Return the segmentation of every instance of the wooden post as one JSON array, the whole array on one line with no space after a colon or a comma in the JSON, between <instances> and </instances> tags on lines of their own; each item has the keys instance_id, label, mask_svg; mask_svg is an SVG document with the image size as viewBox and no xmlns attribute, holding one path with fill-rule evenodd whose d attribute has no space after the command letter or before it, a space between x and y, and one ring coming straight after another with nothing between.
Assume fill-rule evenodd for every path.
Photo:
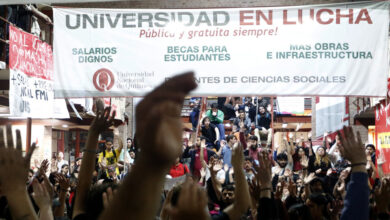
<instances>
[{"instance_id":1,"label":"wooden post","mask_svg":"<svg viewBox=\"0 0 390 220\"><path fill-rule=\"evenodd\" d=\"M59 152L63 152L64 154L64 143L65 145L64 138L64 131L59 131L60 133L60 137L61 138L57 139L57 156Z\"/></svg>"},{"instance_id":2,"label":"wooden post","mask_svg":"<svg viewBox=\"0 0 390 220\"><path fill-rule=\"evenodd\" d=\"M76 135L75 150L75 158L79 157L80 147L80 130L76 130Z\"/></svg>"},{"instance_id":3,"label":"wooden post","mask_svg":"<svg viewBox=\"0 0 390 220\"><path fill-rule=\"evenodd\" d=\"M26 135L26 152L28 152L29 148L31 145L31 130L32 124L32 120L29 116L29 118L27 118Z\"/></svg>"}]
</instances>

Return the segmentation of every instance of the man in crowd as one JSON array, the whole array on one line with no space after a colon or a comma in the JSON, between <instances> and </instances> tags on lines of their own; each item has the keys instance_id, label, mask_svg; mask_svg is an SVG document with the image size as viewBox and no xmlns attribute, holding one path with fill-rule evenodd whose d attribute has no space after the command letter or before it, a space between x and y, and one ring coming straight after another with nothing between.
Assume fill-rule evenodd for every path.
<instances>
[{"instance_id":1,"label":"man in crowd","mask_svg":"<svg viewBox=\"0 0 390 220\"><path fill-rule=\"evenodd\" d=\"M250 97L245 97L245 102L241 107L240 105L241 109L244 109L245 113L249 118L252 121L250 122L255 122L256 114L256 108L253 104L252 102L252 98Z\"/></svg>"},{"instance_id":2,"label":"man in crowd","mask_svg":"<svg viewBox=\"0 0 390 220\"><path fill-rule=\"evenodd\" d=\"M69 178L71 176L68 175L69 171L69 165L67 164L63 164L60 171L61 174Z\"/></svg>"},{"instance_id":3,"label":"man in crowd","mask_svg":"<svg viewBox=\"0 0 390 220\"><path fill-rule=\"evenodd\" d=\"M61 171L63 165L65 164L69 165L68 161L64 160L64 156L63 152L60 151L58 154L57 159L57 167L58 171Z\"/></svg>"},{"instance_id":4,"label":"man in crowd","mask_svg":"<svg viewBox=\"0 0 390 220\"><path fill-rule=\"evenodd\" d=\"M247 114L246 114L244 109L241 109L238 111L239 113L238 117L235 118L233 122L233 124L237 126L238 130L239 128L240 130L241 126L246 126L248 130L249 129L251 128L251 121Z\"/></svg>"},{"instance_id":5,"label":"man in crowd","mask_svg":"<svg viewBox=\"0 0 390 220\"><path fill-rule=\"evenodd\" d=\"M376 164L376 157L375 146L373 144L370 144L366 145L366 152L367 156L371 157L371 162L372 160L373 164Z\"/></svg>"},{"instance_id":6,"label":"man in crowd","mask_svg":"<svg viewBox=\"0 0 390 220\"><path fill-rule=\"evenodd\" d=\"M214 148L217 150L219 150L219 142L218 144L219 136L220 136L219 129L215 126L217 125L212 124L209 117L205 116L202 120L201 135L205 138L206 142L206 143L209 147L210 148Z\"/></svg>"},{"instance_id":7,"label":"man in crowd","mask_svg":"<svg viewBox=\"0 0 390 220\"><path fill-rule=\"evenodd\" d=\"M251 158L256 161L258 161L258 153L261 152L261 149L258 144L258 137L254 135L250 135L252 136L249 136L247 144L247 150L245 151L245 155Z\"/></svg>"},{"instance_id":8,"label":"man in crowd","mask_svg":"<svg viewBox=\"0 0 390 220\"><path fill-rule=\"evenodd\" d=\"M271 121L271 117L270 113L267 112L264 106L259 106L259 114L257 116L257 128L261 131L267 131L270 127Z\"/></svg>"},{"instance_id":9,"label":"man in crowd","mask_svg":"<svg viewBox=\"0 0 390 220\"><path fill-rule=\"evenodd\" d=\"M117 175L119 175L118 160L123 147L122 143L119 139L119 147L115 150L113 146L113 142L112 138L106 138L105 146L105 150L99 154L99 157L98 162L100 167L108 177L108 172L106 171L110 168L114 169Z\"/></svg>"},{"instance_id":10,"label":"man in crowd","mask_svg":"<svg viewBox=\"0 0 390 220\"><path fill-rule=\"evenodd\" d=\"M211 123L217 126L220 136L218 140L224 140L225 138L225 130L223 122L224 118L224 113L216 107L218 107L218 105L217 103L213 103L212 105L211 103L211 109L210 109L206 112L206 116L209 118Z\"/></svg>"},{"instance_id":11,"label":"man in crowd","mask_svg":"<svg viewBox=\"0 0 390 220\"><path fill-rule=\"evenodd\" d=\"M196 131L198 125L199 115L200 111L199 106L196 101L191 101L190 104L190 108L192 109L190 114L189 117L189 121L191 122L192 126L192 130L195 131Z\"/></svg>"},{"instance_id":12,"label":"man in crowd","mask_svg":"<svg viewBox=\"0 0 390 220\"><path fill-rule=\"evenodd\" d=\"M209 159L215 155L215 152L206 148L206 143L204 138L202 137L197 137L196 141L195 146L187 146L185 150L182 155L183 158L191 158L191 162L190 167L191 172L195 177L199 179L201 177L200 172L203 166L201 156L201 148L203 151L203 159L207 165Z\"/></svg>"},{"instance_id":13,"label":"man in crowd","mask_svg":"<svg viewBox=\"0 0 390 220\"><path fill-rule=\"evenodd\" d=\"M228 135L226 139L227 144L222 147L218 153L218 155L222 157L224 166L226 164L229 168L232 167L231 161L232 155L232 151L233 145L237 142L237 138L233 135Z\"/></svg>"}]
</instances>

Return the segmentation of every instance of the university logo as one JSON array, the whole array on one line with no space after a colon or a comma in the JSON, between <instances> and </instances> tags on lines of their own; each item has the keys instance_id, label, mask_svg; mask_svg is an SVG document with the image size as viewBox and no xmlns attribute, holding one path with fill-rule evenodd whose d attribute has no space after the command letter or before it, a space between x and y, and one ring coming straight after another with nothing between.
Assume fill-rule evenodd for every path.
<instances>
[{"instance_id":1,"label":"university logo","mask_svg":"<svg viewBox=\"0 0 390 220\"><path fill-rule=\"evenodd\" d=\"M111 71L105 68L104 68L97 70L94 74L93 79L93 83L95 87L98 91L104 92L110 90L113 86L115 81L114 76Z\"/></svg>"}]
</instances>

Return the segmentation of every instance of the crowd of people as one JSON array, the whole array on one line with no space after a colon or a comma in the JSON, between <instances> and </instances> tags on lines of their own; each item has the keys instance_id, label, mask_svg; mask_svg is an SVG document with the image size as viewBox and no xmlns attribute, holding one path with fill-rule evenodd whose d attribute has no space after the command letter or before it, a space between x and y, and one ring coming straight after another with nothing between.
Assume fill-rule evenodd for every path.
<instances>
[{"instance_id":1,"label":"crowd of people","mask_svg":"<svg viewBox=\"0 0 390 220\"><path fill-rule=\"evenodd\" d=\"M136 109L136 140L128 138L125 149L119 137L106 138L104 150L98 153L99 134L112 127L115 113L110 114L110 108L103 109L101 102L97 102L97 114L90 127L86 145L81 157L70 165L61 152L50 161L46 160L32 167L30 160L36 146L32 145L23 158L20 132L16 131L14 144L10 125L0 131L0 219L160 219L164 220L173 219L322 219L389 219L390 179L377 170L374 145L363 146L359 133L355 134L350 127L344 127L333 140L325 137L323 146L313 146L311 139L284 137L281 145L276 149L272 149L270 128L269 124L270 118L266 105L259 105L258 116L251 108L251 99L246 100L241 108L229 98L213 105L201 118L199 135L195 135L183 146L181 112L184 97L196 86L192 72L173 77L147 95ZM222 124L226 114L230 114L234 127L231 132L224 131ZM167 182L176 183L167 187Z\"/></svg>"}]
</instances>

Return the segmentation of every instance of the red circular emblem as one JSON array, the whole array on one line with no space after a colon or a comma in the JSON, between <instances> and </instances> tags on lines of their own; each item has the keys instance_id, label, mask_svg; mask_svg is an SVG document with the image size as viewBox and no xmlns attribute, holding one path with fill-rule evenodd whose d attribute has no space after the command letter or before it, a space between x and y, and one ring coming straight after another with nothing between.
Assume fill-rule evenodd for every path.
<instances>
[{"instance_id":1,"label":"red circular emblem","mask_svg":"<svg viewBox=\"0 0 390 220\"><path fill-rule=\"evenodd\" d=\"M104 68L97 70L94 74L93 79L93 83L95 87L98 91L104 92L110 90L114 84L115 81L114 76L111 71L105 68Z\"/></svg>"}]
</instances>

